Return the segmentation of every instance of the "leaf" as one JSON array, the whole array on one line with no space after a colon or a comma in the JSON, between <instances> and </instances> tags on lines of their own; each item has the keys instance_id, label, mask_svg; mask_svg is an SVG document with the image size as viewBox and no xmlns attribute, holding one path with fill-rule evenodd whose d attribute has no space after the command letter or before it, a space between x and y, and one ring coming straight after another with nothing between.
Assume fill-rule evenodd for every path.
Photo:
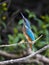
<instances>
[{"instance_id":1,"label":"leaf","mask_svg":"<svg viewBox=\"0 0 49 65\"><path fill-rule=\"evenodd\" d=\"M14 39L12 35L8 35L9 39L12 40Z\"/></svg>"},{"instance_id":2,"label":"leaf","mask_svg":"<svg viewBox=\"0 0 49 65\"><path fill-rule=\"evenodd\" d=\"M39 39L39 43L38 41L35 46L39 48L44 47L42 46L46 45L46 42L44 41L40 41Z\"/></svg>"},{"instance_id":3,"label":"leaf","mask_svg":"<svg viewBox=\"0 0 49 65\"><path fill-rule=\"evenodd\" d=\"M8 35L9 41L8 40L9 44L12 44L14 39L15 38L11 35Z\"/></svg>"},{"instance_id":4,"label":"leaf","mask_svg":"<svg viewBox=\"0 0 49 65\"><path fill-rule=\"evenodd\" d=\"M29 14L31 12L27 9L24 10Z\"/></svg>"},{"instance_id":5,"label":"leaf","mask_svg":"<svg viewBox=\"0 0 49 65\"><path fill-rule=\"evenodd\" d=\"M0 44L2 44L2 40L0 36Z\"/></svg>"},{"instance_id":6,"label":"leaf","mask_svg":"<svg viewBox=\"0 0 49 65\"><path fill-rule=\"evenodd\" d=\"M13 43L15 43L19 41L19 37L15 37L15 40L14 38Z\"/></svg>"},{"instance_id":7,"label":"leaf","mask_svg":"<svg viewBox=\"0 0 49 65\"><path fill-rule=\"evenodd\" d=\"M22 33L19 33L18 36L19 38L23 39L24 37Z\"/></svg>"},{"instance_id":8,"label":"leaf","mask_svg":"<svg viewBox=\"0 0 49 65\"><path fill-rule=\"evenodd\" d=\"M2 24L5 29L6 29L6 25L2 20L0 23Z\"/></svg>"},{"instance_id":9,"label":"leaf","mask_svg":"<svg viewBox=\"0 0 49 65\"><path fill-rule=\"evenodd\" d=\"M36 16L34 12L30 12L29 14L29 18L33 18L31 17L35 18Z\"/></svg>"},{"instance_id":10,"label":"leaf","mask_svg":"<svg viewBox=\"0 0 49 65\"><path fill-rule=\"evenodd\" d=\"M1 5L4 7L8 4L5 2Z\"/></svg>"},{"instance_id":11,"label":"leaf","mask_svg":"<svg viewBox=\"0 0 49 65\"><path fill-rule=\"evenodd\" d=\"M24 50L26 47L23 43L21 46Z\"/></svg>"},{"instance_id":12,"label":"leaf","mask_svg":"<svg viewBox=\"0 0 49 65\"><path fill-rule=\"evenodd\" d=\"M32 29L36 32L37 32L37 27L34 25L32 25L31 28Z\"/></svg>"},{"instance_id":13,"label":"leaf","mask_svg":"<svg viewBox=\"0 0 49 65\"><path fill-rule=\"evenodd\" d=\"M17 34L18 32L17 28L13 28L14 34Z\"/></svg>"},{"instance_id":14,"label":"leaf","mask_svg":"<svg viewBox=\"0 0 49 65\"><path fill-rule=\"evenodd\" d=\"M45 53L45 56L49 57L49 49L47 49Z\"/></svg>"},{"instance_id":15,"label":"leaf","mask_svg":"<svg viewBox=\"0 0 49 65\"><path fill-rule=\"evenodd\" d=\"M19 20L18 24L21 24L25 21L22 19L20 20Z\"/></svg>"}]
</instances>

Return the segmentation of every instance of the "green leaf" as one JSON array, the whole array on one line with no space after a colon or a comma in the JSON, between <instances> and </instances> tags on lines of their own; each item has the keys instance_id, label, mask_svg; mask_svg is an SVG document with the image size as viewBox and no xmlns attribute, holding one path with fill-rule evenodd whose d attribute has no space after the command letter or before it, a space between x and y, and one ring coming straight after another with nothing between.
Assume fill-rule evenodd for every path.
<instances>
[{"instance_id":1,"label":"green leaf","mask_svg":"<svg viewBox=\"0 0 49 65\"><path fill-rule=\"evenodd\" d=\"M27 9L24 10L29 14L31 12Z\"/></svg>"},{"instance_id":2,"label":"green leaf","mask_svg":"<svg viewBox=\"0 0 49 65\"><path fill-rule=\"evenodd\" d=\"M40 41L39 39L39 43L38 41L35 46L39 48L43 47L46 43L45 41Z\"/></svg>"},{"instance_id":3,"label":"green leaf","mask_svg":"<svg viewBox=\"0 0 49 65\"><path fill-rule=\"evenodd\" d=\"M30 12L29 14L29 18L33 18L31 17L35 18L36 16L34 12Z\"/></svg>"},{"instance_id":4,"label":"green leaf","mask_svg":"<svg viewBox=\"0 0 49 65\"><path fill-rule=\"evenodd\" d=\"M47 49L45 53L45 56L49 57L49 49Z\"/></svg>"},{"instance_id":5,"label":"green leaf","mask_svg":"<svg viewBox=\"0 0 49 65\"><path fill-rule=\"evenodd\" d=\"M37 32L37 27L34 25L32 25L31 28L32 29L36 32Z\"/></svg>"},{"instance_id":6,"label":"green leaf","mask_svg":"<svg viewBox=\"0 0 49 65\"><path fill-rule=\"evenodd\" d=\"M21 46L24 50L26 47L23 43Z\"/></svg>"},{"instance_id":7,"label":"green leaf","mask_svg":"<svg viewBox=\"0 0 49 65\"><path fill-rule=\"evenodd\" d=\"M25 36L21 33L19 33L18 36L19 38L23 39L24 37Z\"/></svg>"},{"instance_id":8,"label":"green leaf","mask_svg":"<svg viewBox=\"0 0 49 65\"><path fill-rule=\"evenodd\" d=\"M20 20L19 20L18 24L21 24L25 21L22 19Z\"/></svg>"},{"instance_id":9,"label":"green leaf","mask_svg":"<svg viewBox=\"0 0 49 65\"><path fill-rule=\"evenodd\" d=\"M12 40L14 39L12 35L8 35L9 39Z\"/></svg>"},{"instance_id":10,"label":"green leaf","mask_svg":"<svg viewBox=\"0 0 49 65\"><path fill-rule=\"evenodd\" d=\"M15 37L15 40L14 38L13 43L15 43L19 41L19 37Z\"/></svg>"}]
</instances>

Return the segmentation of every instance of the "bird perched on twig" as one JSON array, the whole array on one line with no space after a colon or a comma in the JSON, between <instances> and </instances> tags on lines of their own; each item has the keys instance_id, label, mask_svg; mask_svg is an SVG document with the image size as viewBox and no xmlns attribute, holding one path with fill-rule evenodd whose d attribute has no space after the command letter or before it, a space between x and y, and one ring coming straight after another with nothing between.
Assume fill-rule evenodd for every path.
<instances>
[{"instance_id":1,"label":"bird perched on twig","mask_svg":"<svg viewBox=\"0 0 49 65\"><path fill-rule=\"evenodd\" d=\"M23 29L22 30L24 35L29 43L32 41L36 40L35 39L34 33L32 31L30 27L30 23L28 19L24 17L24 16L21 12L21 15L24 21L23 24ZM29 45L32 50L32 44L29 44Z\"/></svg>"}]
</instances>

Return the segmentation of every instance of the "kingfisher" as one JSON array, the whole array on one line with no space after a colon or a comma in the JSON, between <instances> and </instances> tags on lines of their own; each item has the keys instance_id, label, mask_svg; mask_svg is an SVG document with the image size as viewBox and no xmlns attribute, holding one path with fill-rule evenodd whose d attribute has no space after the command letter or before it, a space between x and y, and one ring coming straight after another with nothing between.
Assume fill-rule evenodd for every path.
<instances>
[{"instance_id":1,"label":"kingfisher","mask_svg":"<svg viewBox=\"0 0 49 65\"><path fill-rule=\"evenodd\" d=\"M21 12L21 15L24 21L23 24L22 30L24 35L29 43L32 41L36 40L35 39L34 33L32 31L30 25L31 27L30 22L25 16L24 18L24 16ZM32 50L32 44L29 44L29 45Z\"/></svg>"}]
</instances>

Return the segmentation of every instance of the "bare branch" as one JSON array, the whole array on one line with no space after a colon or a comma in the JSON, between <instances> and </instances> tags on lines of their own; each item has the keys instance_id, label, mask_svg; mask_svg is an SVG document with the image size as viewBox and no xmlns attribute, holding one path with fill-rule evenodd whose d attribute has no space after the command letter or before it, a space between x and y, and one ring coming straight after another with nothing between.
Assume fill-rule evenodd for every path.
<instances>
[{"instance_id":1,"label":"bare branch","mask_svg":"<svg viewBox=\"0 0 49 65\"><path fill-rule=\"evenodd\" d=\"M24 54L17 55L15 54L11 54L4 51L0 50L0 56L1 56L12 59L17 58L23 57Z\"/></svg>"},{"instance_id":2,"label":"bare branch","mask_svg":"<svg viewBox=\"0 0 49 65\"><path fill-rule=\"evenodd\" d=\"M27 44L29 42L26 42L23 40L18 43L7 45L0 45L0 47L6 47L15 46L25 43ZM43 35L40 36L35 40L29 43L29 44L33 44L37 42Z\"/></svg>"},{"instance_id":3,"label":"bare branch","mask_svg":"<svg viewBox=\"0 0 49 65\"><path fill-rule=\"evenodd\" d=\"M42 55L38 54L36 54L35 57L36 59L41 61L44 62L49 63L49 58L46 57Z\"/></svg>"},{"instance_id":4,"label":"bare branch","mask_svg":"<svg viewBox=\"0 0 49 65\"><path fill-rule=\"evenodd\" d=\"M40 36L35 40L31 42L33 43L33 44L37 42L43 35L42 35Z\"/></svg>"},{"instance_id":5,"label":"bare branch","mask_svg":"<svg viewBox=\"0 0 49 65\"><path fill-rule=\"evenodd\" d=\"M40 65L44 65L43 62L38 61L40 60L34 59L31 59L27 60L18 62L21 63L35 63L39 65L40 63Z\"/></svg>"},{"instance_id":6,"label":"bare branch","mask_svg":"<svg viewBox=\"0 0 49 65\"><path fill-rule=\"evenodd\" d=\"M24 43L24 40L23 40L18 43L7 45L0 45L0 47L5 47L16 46L21 44Z\"/></svg>"},{"instance_id":7,"label":"bare branch","mask_svg":"<svg viewBox=\"0 0 49 65\"><path fill-rule=\"evenodd\" d=\"M1 61L0 64L1 65L5 65L11 63L9 64L13 63L11 64L16 63L22 61L22 62L31 58L32 57L33 57L37 54L42 52L48 48L49 48L49 45L46 46L39 50L31 54L26 57L21 58L17 59L14 59L5 61ZM49 59L48 58L48 60L49 60Z\"/></svg>"}]
</instances>

